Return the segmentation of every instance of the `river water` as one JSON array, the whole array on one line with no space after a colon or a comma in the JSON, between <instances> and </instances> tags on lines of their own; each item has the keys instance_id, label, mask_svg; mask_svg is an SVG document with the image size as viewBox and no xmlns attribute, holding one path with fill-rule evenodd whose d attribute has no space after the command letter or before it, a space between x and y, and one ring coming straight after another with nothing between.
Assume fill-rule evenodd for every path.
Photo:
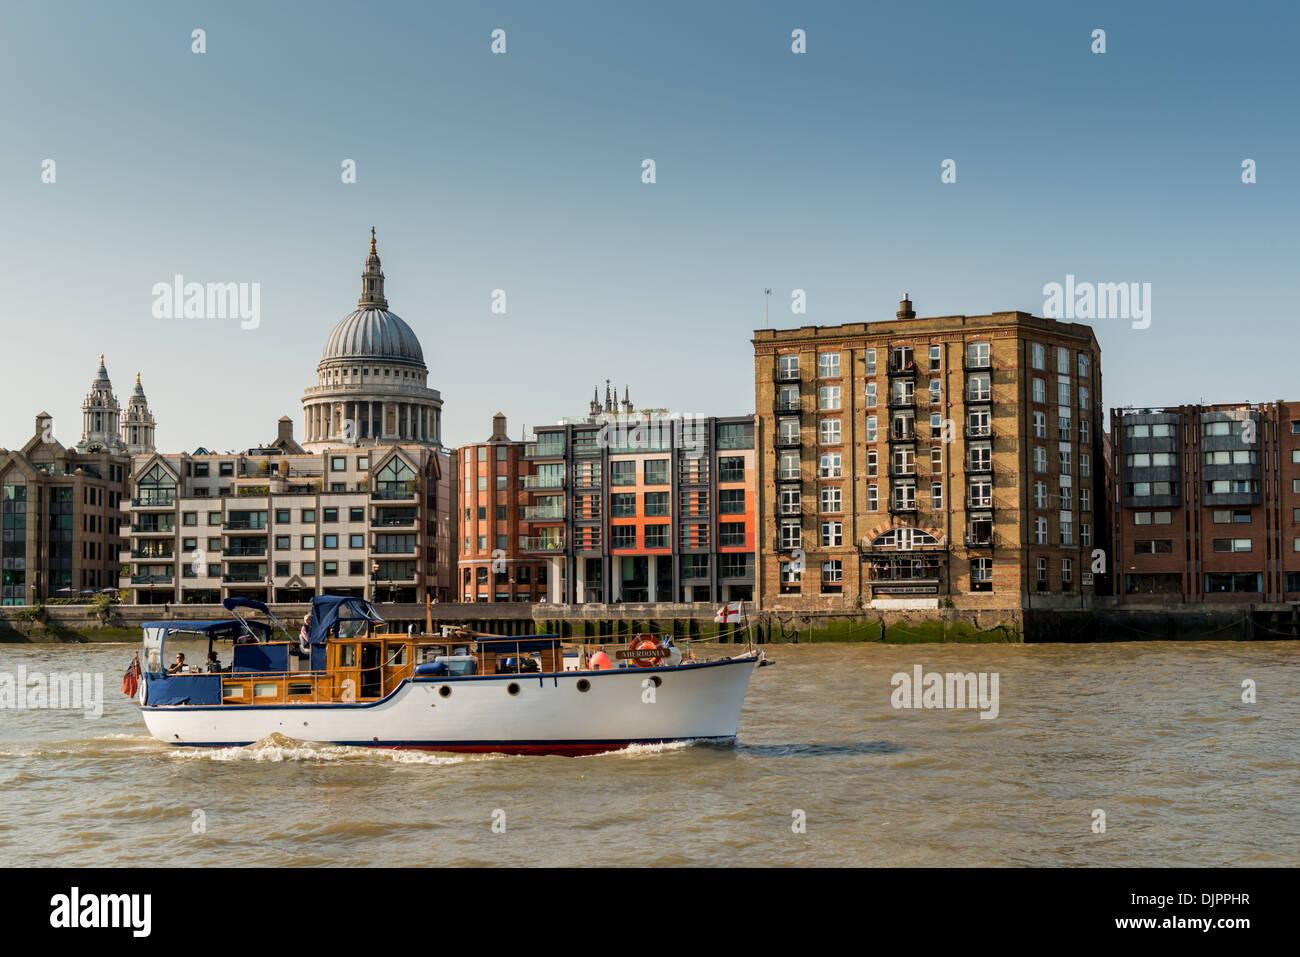
<instances>
[{"instance_id":1,"label":"river water","mask_svg":"<svg viewBox=\"0 0 1300 957\"><path fill-rule=\"evenodd\" d=\"M104 714L98 719L56 710L0 710L0 865L612 865L1300 865L1300 643L1149 643L1084 645L808 645L768 647L777 665L754 673L735 747L678 746L581 758L468 756L314 746L281 739L230 750L175 749L152 740L119 685L133 645L0 646L0 671L104 672ZM998 674L998 717L982 720L977 710L895 709L891 675L925 671ZM1242 681L1254 682L1256 703L1242 703Z\"/></svg>"}]
</instances>

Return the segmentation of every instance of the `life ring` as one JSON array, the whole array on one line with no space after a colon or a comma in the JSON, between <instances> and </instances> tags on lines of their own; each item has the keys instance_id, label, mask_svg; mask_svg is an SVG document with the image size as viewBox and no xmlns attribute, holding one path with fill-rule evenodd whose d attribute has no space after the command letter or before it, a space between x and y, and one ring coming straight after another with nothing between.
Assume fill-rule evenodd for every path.
<instances>
[{"instance_id":1,"label":"life ring","mask_svg":"<svg viewBox=\"0 0 1300 957\"><path fill-rule=\"evenodd\" d=\"M639 651L659 648L658 644L651 636L643 635L634 640L629 646L629 651ZM634 657L632 660L635 665L641 667L659 667L662 663L662 655L651 658Z\"/></svg>"}]
</instances>

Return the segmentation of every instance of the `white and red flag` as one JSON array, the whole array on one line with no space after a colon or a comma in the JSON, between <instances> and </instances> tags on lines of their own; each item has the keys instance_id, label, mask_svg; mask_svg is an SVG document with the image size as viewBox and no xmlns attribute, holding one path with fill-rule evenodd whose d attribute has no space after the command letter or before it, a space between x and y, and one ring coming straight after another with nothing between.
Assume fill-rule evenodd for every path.
<instances>
[{"instance_id":1,"label":"white and red flag","mask_svg":"<svg viewBox=\"0 0 1300 957\"><path fill-rule=\"evenodd\" d=\"M743 602L738 601L722 606L715 615L714 623L721 623L725 624L740 621L742 616L742 610Z\"/></svg>"}]
</instances>

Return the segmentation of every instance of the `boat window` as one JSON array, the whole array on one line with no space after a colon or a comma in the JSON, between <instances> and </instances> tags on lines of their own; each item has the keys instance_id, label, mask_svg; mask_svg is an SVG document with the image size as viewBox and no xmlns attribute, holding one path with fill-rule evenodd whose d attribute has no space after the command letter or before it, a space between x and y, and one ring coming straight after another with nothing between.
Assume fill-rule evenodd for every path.
<instances>
[{"instance_id":1,"label":"boat window","mask_svg":"<svg viewBox=\"0 0 1300 957\"><path fill-rule=\"evenodd\" d=\"M356 663L357 646L353 645L345 645L340 647L339 667L348 668L355 667Z\"/></svg>"},{"instance_id":2,"label":"boat window","mask_svg":"<svg viewBox=\"0 0 1300 957\"><path fill-rule=\"evenodd\" d=\"M406 647L405 643L394 643L387 646L386 650L387 656L386 661L389 666L401 666L406 664Z\"/></svg>"},{"instance_id":3,"label":"boat window","mask_svg":"<svg viewBox=\"0 0 1300 957\"><path fill-rule=\"evenodd\" d=\"M434 661L438 656L441 650L438 646L426 645L417 647L417 664L422 664Z\"/></svg>"},{"instance_id":4,"label":"boat window","mask_svg":"<svg viewBox=\"0 0 1300 957\"><path fill-rule=\"evenodd\" d=\"M225 683L222 688L222 695L226 698L243 698L245 694L245 685L241 683Z\"/></svg>"},{"instance_id":5,"label":"boat window","mask_svg":"<svg viewBox=\"0 0 1300 957\"><path fill-rule=\"evenodd\" d=\"M277 697L279 692L278 684L275 682L254 682L254 698Z\"/></svg>"},{"instance_id":6,"label":"boat window","mask_svg":"<svg viewBox=\"0 0 1300 957\"><path fill-rule=\"evenodd\" d=\"M291 696L311 696L313 693L313 683L309 682L290 682L288 686L288 694Z\"/></svg>"}]
</instances>

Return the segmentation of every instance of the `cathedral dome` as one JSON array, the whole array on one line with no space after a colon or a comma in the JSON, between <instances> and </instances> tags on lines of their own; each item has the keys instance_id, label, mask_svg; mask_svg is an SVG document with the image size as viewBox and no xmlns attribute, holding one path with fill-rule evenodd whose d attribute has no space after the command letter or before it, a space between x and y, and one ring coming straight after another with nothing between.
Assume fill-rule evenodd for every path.
<instances>
[{"instance_id":1,"label":"cathedral dome","mask_svg":"<svg viewBox=\"0 0 1300 957\"><path fill-rule=\"evenodd\" d=\"M328 337L322 356L322 361L360 359L404 362L424 367L424 361L421 347L417 336L407 323L395 314L384 309L369 307L359 309L349 314L336 325Z\"/></svg>"}]
</instances>

